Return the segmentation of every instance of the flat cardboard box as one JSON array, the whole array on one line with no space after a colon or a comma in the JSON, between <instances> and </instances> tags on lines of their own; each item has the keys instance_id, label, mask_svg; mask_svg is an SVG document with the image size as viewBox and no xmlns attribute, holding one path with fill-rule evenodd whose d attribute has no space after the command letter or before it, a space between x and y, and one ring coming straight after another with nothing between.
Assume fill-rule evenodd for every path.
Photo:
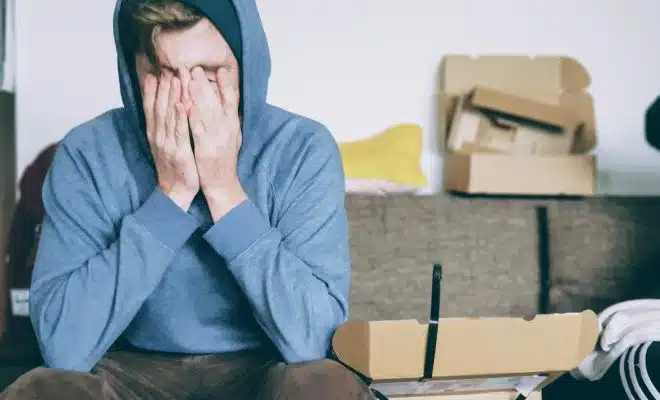
<instances>
[{"instance_id":1,"label":"flat cardboard box","mask_svg":"<svg viewBox=\"0 0 660 400\"><path fill-rule=\"evenodd\" d=\"M474 394L451 395L431 396L417 396L397 397L393 397L390 399L413 400L517 400L519 393L518 392L507 392L497 392ZM532 392L525 400L542 400L541 392Z\"/></svg>"},{"instance_id":2,"label":"flat cardboard box","mask_svg":"<svg viewBox=\"0 0 660 400\"><path fill-rule=\"evenodd\" d=\"M590 310L579 313L538 315L532 321L519 318L443 318L439 320L430 380L423 380L429 325L413 320L369 321L352 320L341 326L332 339L333 352L339 361L371 380L371 387L387 396L460 395L517 391L525 395L533 394L564 373L577 367L596 345L599 328L596 314Z\"/></svg>"},{"instance_id":3,"label":"flat cardboard box","mask_svg":"<svg viewBox=\"0 0 660 400\"><path fill-rule=\"evenodd\" d=\"M574 59L568 57L484 56L449 55L444 58L440 75L440 110L445 147L443 175L445 190L470 194L514 195L551 195L586 196L595 194L596 158L590 154L597 142L592 96L586 91L590 84L591 79L586 68ZM538 148L538 144L519 142L519 151L513 151L516 146L503 147L501 143L493 146L465 146L450 142L450 136L457 113L465 110L465 103L476 90L480 89L492 97L493 93L509 97L509 104L536 121L551 119L551 125L558 126L573 136L570 146L570 154L561 154L560 147L566 144L549 141L534 154L523 154L523 149ZM545 109L545 114L539 118L538 109ZM576 129L569 128L574 122ZM525 138L533 137L530 132Z\"/></svg>"}]
</instances>

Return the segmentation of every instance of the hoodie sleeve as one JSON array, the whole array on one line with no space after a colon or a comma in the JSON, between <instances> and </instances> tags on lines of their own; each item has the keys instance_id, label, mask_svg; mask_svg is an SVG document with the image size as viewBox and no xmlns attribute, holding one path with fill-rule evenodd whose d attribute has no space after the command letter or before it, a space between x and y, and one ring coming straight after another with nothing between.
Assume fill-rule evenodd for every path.
<instances>
[{"instance_id":1,"label":"hoodie sleeve","mask_svg":"<svg viewBox=\"0 0 660 400\"><path fill-rule=\"evenodd\" d=\"M120 219L110 217L117 213L107 206L97 189L101 183L93 175L88 163L80 152L62 145L58 150L43 187L45 214L30 293L30 315L46 366L54 368L86 372L92 368L128 326L145 300L156 287L175 254L197 228L196 221L172 202L161 192L156 189L135 212Z\"/></svg>"},{"instance_id":2,"label":"hoodie sleeve","mask_svg":"<svg viewBox=\"0 0 660 400\"><path fill-rule=\"evenodd\" d=\"M220 220L206 233L205 238L227 262L229 268L249 300L258 323L279 350L285 361L290 363L307 361L327 357L332 336L337 327L347 320L350 277L350 264L347 219L344 204L345 195L343 167L337 145L333 138L328 134L315 136L297 155L296 159L287 160L288 174L285 190L279 195L278 204L279 211L275 226L271 226L268 220L250 200L245 201Z\"/></svg>"}]
</instances>

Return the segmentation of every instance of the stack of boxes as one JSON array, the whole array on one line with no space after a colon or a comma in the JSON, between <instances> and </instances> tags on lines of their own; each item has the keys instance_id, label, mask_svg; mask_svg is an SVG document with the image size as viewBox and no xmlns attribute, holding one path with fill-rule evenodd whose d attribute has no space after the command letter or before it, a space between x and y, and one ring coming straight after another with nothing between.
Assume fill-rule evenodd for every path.
<instances>
[{"instance_id":1,"label":"stack of boxes","mask_svg":"<svg viewBox=\"0 0 660 400\"><path fill-rule=\"evenodd\" d=\"M444 163L443 174L445 190L452 192L479 195L586 196L596 193L596 157L590 153L596 146L596 132L592 97L587 91L591 80L586 68L574 59L565 57L485 56L450 55L444 58L440 76L442 134L444 146Z\"/></svg>"}]
</instances>

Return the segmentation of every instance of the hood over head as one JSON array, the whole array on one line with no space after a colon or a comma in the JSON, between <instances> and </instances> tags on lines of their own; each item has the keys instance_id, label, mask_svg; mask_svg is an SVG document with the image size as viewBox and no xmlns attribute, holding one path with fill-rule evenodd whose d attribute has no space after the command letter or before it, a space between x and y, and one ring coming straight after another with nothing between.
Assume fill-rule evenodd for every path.
<instances>
[{"instance_id":1,"label":"hood over head","mask_svg":"<svg viewBox=\"0 0 660 400\"><path fill-rule=\"evenodd\" d=\"M240 107L242 111L243 130L244 134L256 123L266 102L268 86L271 70L270 52L266 36L255 0L180 0L183 4L195 8L203 13L219 30L234 53L240 67ZM129 112L132 124L143 131L143 120L142 101L135 66L135 56L132 49L135 39L129 36L128 24L132 7L141 0L117 0L114 15L114 35L117 54L119 81L123 104Z\"/></svg>"}]
</instances>

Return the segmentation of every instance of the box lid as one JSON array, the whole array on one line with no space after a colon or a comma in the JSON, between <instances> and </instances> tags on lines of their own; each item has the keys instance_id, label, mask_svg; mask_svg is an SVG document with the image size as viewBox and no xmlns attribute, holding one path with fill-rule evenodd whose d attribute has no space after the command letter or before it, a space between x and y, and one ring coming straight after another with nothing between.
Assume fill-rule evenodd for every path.
<instances>
[{"instance_id":1,"label":"box lid","mask_svg":"<svg viewBox=\"0 0 660 400\"><path fill-rule=\"evenodd\" d=\"M574 58L563 56L539 56L533 57L521 55L490 55L476 56L452 54L443 58L439 79L439 89L442 95L452 97L464 95L478 86L506 92L549 104L561 106L573 114L576 120L585 125L576 137L574 153L586 153L594 148L597 143L595 121L592 96L585 90L591 85L591 76L585 67Z\"/></svg>"},{"instance_id":2,"label":"box lid","mask_svg":"<svg viewBox=\"0 0 660 400\"><path fill-rule=\"evenodd\" d=\"M556 92L582 92L591 86L591 76L585 67L574 58L563 56L490 55L476 56L452 54L444 56L441 87L443 92L458 94L469 91L475 86L484 86L505 91L512 91L522 95L529 94L541 96L545 93L550 96L550 101Z\"/></svg>"},{"instance_id":3,"label":"box lid","mask_svg":"<svg viewBox=\"0 0 660 400\"><path fill-rule=\"evenodd\" d=\"M568 129L572 130L576 128L576 122L574 116L568 111L561 106L541 102L504 92L482 87L476 86L469 93L466 100L466 106L473 108L510 116L522 120L526 120L547 126L547 130L553 127L564 130Z\"/></svg>"},{"instance_id":4,"label":"box lid","mask_svg":"<svg viewBox=\"0 0 660 400\"><path fill-rule=\"evenodd\" d=\"M579 313L539 315L530 321L519 318L452 318L440 319L433 369L433 379L565 372L574 369L594 348L599 333L597 315L592 310ZM428 325L415 320L369 321L354 320L346 323L337 330L332 341L333 350L338 359L363 375L374 380L413 380L423 378Z\"/></svg>"},{"instance_id":5,"label":"box lid","mask_svg":"<svg viewBox=\"0 0 660 400\"><path fill-rule=\"evenodd\" d=\"M515 400L519 399L519 392L493 392L491 393L461 394L450 394L430 396L426 395L422 396L413 396L391 397L391 399L420 400ZM542 400L541 392L534 392L527 396L525 400Z\"/></svg>"}]
</instances>

